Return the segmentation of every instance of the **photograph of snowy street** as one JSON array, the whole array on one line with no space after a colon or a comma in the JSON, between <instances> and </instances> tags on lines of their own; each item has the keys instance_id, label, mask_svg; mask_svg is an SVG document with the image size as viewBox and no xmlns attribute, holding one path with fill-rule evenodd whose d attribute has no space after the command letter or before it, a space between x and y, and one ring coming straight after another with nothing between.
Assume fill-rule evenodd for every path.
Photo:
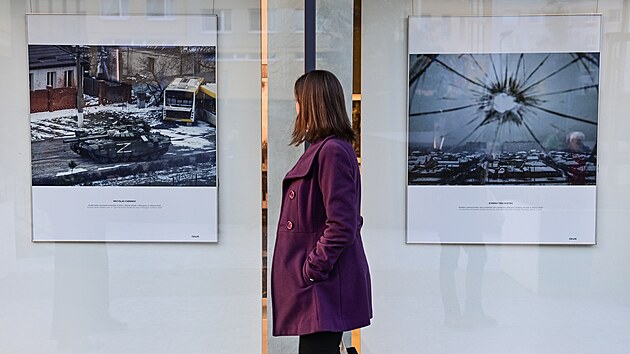
<instances>
[{"instance_id":1,"label":"photograph of snowy street","mask_svg":"<svg viewBox=\"0 0 630 354\"><path fill-rule=\"evenodd\" d=\"M137 46L29 45L30 124L31 134L32 186L215 186L217 173L216 152L217 121L216 46Z\"/></svg>"},{"instance_id":2,"label":"photograph of snowy street","mask_svg":"<svg viewBox=\"0 0 630 354\"><path fill-rule=\"evenodd\" d=\"M408 185L596 185L599 82L599 53L592 52L558 53L409 54L408 143Z\"/></svg>"}]
</instances>

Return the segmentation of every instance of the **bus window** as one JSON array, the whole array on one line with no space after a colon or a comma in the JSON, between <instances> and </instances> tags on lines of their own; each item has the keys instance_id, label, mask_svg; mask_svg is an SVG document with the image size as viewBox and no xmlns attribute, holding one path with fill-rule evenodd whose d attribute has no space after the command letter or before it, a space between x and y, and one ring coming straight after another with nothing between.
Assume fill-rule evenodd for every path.
<instances>
[{"instance_id":1,"label":"bus window","mask_svg":"<svg viewBox=\"0 0 630 354\"><path fill-rule=\"evenodd\" d=\"M166 91L166 104L169 106L192 107L193 103L193 98L194 94L192 92L172 91Z\"/></svg>"}]
</instances>

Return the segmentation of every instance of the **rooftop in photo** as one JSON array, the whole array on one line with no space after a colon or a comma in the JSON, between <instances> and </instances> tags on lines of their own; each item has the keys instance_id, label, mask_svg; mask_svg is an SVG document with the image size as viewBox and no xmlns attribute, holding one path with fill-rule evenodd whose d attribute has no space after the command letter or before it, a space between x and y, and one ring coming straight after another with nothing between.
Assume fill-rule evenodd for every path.
<instances>
[{"instance_id":1,"label":"rooftop in photo","mask_svg":"<svg viewBox=\"0 0 630 354\"><path fill-rule=\"evenodd\" d=\"M73 66L76 65L74 50L75 49L70 46L40 45L29 45L28 49L29 61L29 69L33 70L38 69Z\"/></svg>"}]
</instances>

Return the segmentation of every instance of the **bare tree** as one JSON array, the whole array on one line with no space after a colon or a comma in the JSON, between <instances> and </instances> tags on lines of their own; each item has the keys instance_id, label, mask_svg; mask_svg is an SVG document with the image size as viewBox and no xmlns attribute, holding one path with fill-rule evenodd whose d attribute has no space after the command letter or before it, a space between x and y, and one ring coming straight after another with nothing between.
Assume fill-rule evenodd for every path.
<instances>
[{"instance_id":1,"label":"bare tree","mask_svg":"<svg viewBox=\"0 0 630 354\"><path fill-rule=\"evenodd\" d=\"M138 79L137 82L145 85L146 93L149 98L148 105L159 105L163 100L163 93L175 73L179 72L180 64L179 56L173 56L161 55L159 56L147 56L140 59L139 69L137 75Z\"/></svg>"}]
</instances>

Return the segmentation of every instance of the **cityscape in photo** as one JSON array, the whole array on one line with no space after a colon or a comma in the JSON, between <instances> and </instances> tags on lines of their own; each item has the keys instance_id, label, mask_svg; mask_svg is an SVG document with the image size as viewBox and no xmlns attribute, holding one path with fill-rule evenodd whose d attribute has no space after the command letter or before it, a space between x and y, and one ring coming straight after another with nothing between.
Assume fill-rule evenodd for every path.
<instances>
[{"instance_id":1,"label":"cityscape in photo","mask_svg":"<svg viewBox=\"0 0 630 354\"><path fill-rule=\"evenodd\" d=\"M29 70L32 186L216 186L217 167L216 160L217 99L216 78L216 46L136 46L28 45Z\"/></svg>"},{"instance_id":2,"label":"cityscape in photo","mask_svg":"<svg viewBox=\"0 0 630 354\"><path fill-rule=\"evenodd\" d=\"M599 80L599 53L574 52L566 53L409 54L408 148L408 185L594 185L596 181Z\"/></svg>"}]
</instances>

